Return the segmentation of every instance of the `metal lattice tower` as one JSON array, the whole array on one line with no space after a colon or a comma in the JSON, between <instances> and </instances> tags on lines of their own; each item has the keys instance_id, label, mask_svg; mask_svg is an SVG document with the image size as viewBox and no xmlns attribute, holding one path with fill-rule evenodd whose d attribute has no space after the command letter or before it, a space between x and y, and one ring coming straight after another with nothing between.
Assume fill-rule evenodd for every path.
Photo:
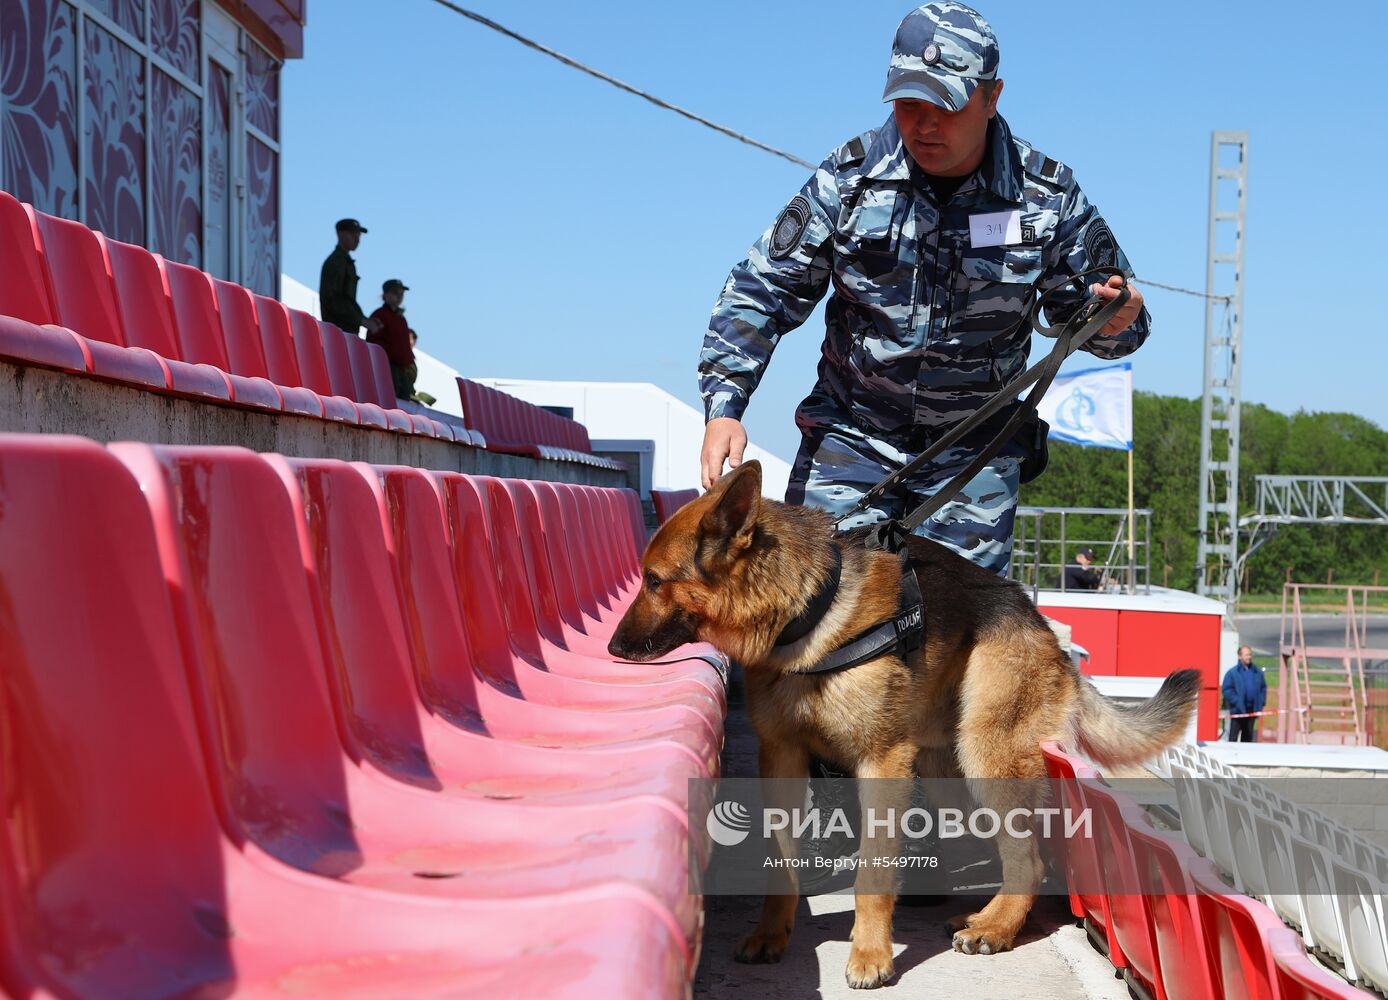
<instances>
[{"instance_id":1,"label":"metal lattice tower","mask_svg":"<svg viewBox=\"0 0 1388 1000\"><path fill-rule=\"evenodd\" d=\"M1248 132L1217 131L1212 134L1205 321L1204 386L1202 409L1197 581L1197 593L1233 604L1236 594L1239 441L1240 429L1240 380L1248 142Z\"/></svg>"}]
</instances>

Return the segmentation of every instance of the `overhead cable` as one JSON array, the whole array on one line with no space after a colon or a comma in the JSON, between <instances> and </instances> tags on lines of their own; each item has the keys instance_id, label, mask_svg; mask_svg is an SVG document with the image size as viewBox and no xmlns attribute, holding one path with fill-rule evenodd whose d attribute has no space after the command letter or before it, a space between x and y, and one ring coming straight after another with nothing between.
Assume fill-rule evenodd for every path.
<instances>
[{"instance_id":1,"label":"overhead cable","mask_svg":"<svg viewBox=\"0 0 1388 1000\"><path fill-rule=\"evenodd\" d=\"M815 170L815 165L792 154L776 148L673 104L556 51L489 18L449 0L432 0L441 6L573 68L647 101L663 109L671 111L724 135L805 168ZM1174 292L1217 301L1229 301L1230 295L1216 295L1140 278L1135 280L1142 284Z\"/></svg>"}]
</instances>

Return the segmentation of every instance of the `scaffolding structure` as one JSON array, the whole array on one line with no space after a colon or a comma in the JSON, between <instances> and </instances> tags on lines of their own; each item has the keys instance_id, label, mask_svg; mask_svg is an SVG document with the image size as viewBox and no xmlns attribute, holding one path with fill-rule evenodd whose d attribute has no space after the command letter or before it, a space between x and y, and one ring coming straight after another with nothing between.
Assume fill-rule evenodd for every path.
<instances>
[{"instance_id":1,"label":"scaffolding structure","mask_svg":"<svg viewBox=\"0 0 1388 1000\"><path fill-rule=\"evenodd\" d=\"M1197 593L1232 604L1236 598L1238 557L1238 480L1240 413L1240 353L1242 336L1248 133L1244 131L1216 131L1212 135L1205 316L1204 385L1202 408L1197 578Z\"/></svg>"}]
</instances>

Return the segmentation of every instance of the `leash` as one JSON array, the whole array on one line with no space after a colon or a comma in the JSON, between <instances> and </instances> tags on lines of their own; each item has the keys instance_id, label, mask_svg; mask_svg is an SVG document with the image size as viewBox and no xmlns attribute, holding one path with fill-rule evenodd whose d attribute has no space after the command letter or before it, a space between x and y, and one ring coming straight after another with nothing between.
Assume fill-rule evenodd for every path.
<instances>
[{"instance_id":1,"label":"leash","mask_svg":"<svg viewBox=\"0 0 1388 1000\"><path fill-rule=\"evenodd\" d=\"M1055 345L1047 356L1004 388L978 410L905 465L869 489L853 507L835 520L835 525L869 508L879 497L985 423L1023 390L1033 387L1025 401L969 465L945 484L938 492L896 522L905 536L956 497L960 489L977 475L1015 435L1040 402L1064 361L1108 324L1132 297L1125 274L1116 267L1096 267L1057 281L1043 290L1021 322L1030 322L1035 331L1050 336L1055 329L1038 321L1044 305L1054 293L1073 283L1083 287L1088 275L1118 276L1123 279L1118 296L1108 302L1093 296L1055 333ZM882 540L889 541L896 532L889 529Z\"/></svg>"},{"instance_id":2,"label":"leash","mask_svg":"<svg viewBox=\"0 0 1388 1000\"><path fill-rule=\"evenodd\" d=\"M868 490L851 509L832 522L836 525L868 508L878 497L984 424L1022 391L1032 387L1024 402L978 455L940 490L901 519L889 519L869 526L865 540L866 547L895 553L903 564L897 615L859 633L815 665L797 671L802 674L824 674L844 670L894 652L904 657L924 645L924 606L918 579L907 552L906 541L914 529L956 497L960 489L980 472L1013 437L1036 408L1065 360L1107 325L1132 296L1123 271L1113 267L1096 267L1060 280L1045 288L1021 320L1043 335L1052 335L1054 328L1040 323L1043 307L1053 294L1073 283L1083 289L1089 275L1119 276L1122 280L1118 296L1107 302L1094 295L1054 334L1056 343L1047 356L997 393L986 404L905 465ZM841 572L841 550L835 542L830 575L805 608L777 637L776 646L788 645L803 638L820 622L836 595Z\"/></svg>"}]
</instances>

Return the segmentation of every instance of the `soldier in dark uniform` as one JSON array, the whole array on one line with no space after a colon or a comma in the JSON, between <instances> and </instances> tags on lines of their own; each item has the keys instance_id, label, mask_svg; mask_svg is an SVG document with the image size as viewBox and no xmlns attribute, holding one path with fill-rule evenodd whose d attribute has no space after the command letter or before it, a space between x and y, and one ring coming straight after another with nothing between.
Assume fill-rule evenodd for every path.
<instances>
[{"instance_id":1,"label":"soldier in dark uniform","mask_svg":"<svg viewBox=\"0 0 1388 1000\"><path fill-rule=\"evenodd\" d=\"M355 219L347 218L336 222L337 245L325 261L321 269L319 290L321 318L355 336L364 325L370 334L380 330L379 321L367 317L356 301L358 278L354 260L349 254L359 246L361 235L369 231Z\"/></svg>"},{"instance_id":2,"label":"soldier in dark uniform","mask_svg":"<svg viewBox=\"0 0 1388 1000\"><path fill-rule=\"evenodd\" d=\"M1098 210L1085 197L1069 168L1014 135L997 111L999 51L994 31L975 10L951 0L939 0L908 13L896 33L884 97L894 109L883 125L850 140L828 156L731 273L713 311L697 368L707 421L701 461L704 486L741 460L747 437L740 420L780 337L802 324L827 292L826 332L817 382L795 415L803 436L786 499L843 514L868 490L977 410L1026 368L1031 330L1026 318L1035 288L1104 264L1134 273ZM1044 437L1036 427L1010 444L917 532L1004 576L1007 570L1019 482L1042 464ZM996 419L840 527L902 517L965 468L1014 410L1006 408ZM1136 288L1126 307L1082 349L1104 359L1124 357L1146 341L1151 322ZM1047 321L1062 323L1084 302L1084 291L1069 287L1049 300ZM1117 277L1090 290L1109 300L1119 295Z\"/></svg>"},{"instance_id":3,"label":"soldier in dark uniform","mask_svg":"<svg viewBox=\"0 0 1388 1000\"><path fill-rule=\"evenodd\" d=\"M383 304L369 317L378 323L378 330L367 335L368 342L380 344L387 355L395 394L400 399L413 399L415 395L414 384L419 374L413 350L413 333L405 319L404 298L408 288L400 279L389 279L383 283Z\"/></svg>"}]
</instances>

